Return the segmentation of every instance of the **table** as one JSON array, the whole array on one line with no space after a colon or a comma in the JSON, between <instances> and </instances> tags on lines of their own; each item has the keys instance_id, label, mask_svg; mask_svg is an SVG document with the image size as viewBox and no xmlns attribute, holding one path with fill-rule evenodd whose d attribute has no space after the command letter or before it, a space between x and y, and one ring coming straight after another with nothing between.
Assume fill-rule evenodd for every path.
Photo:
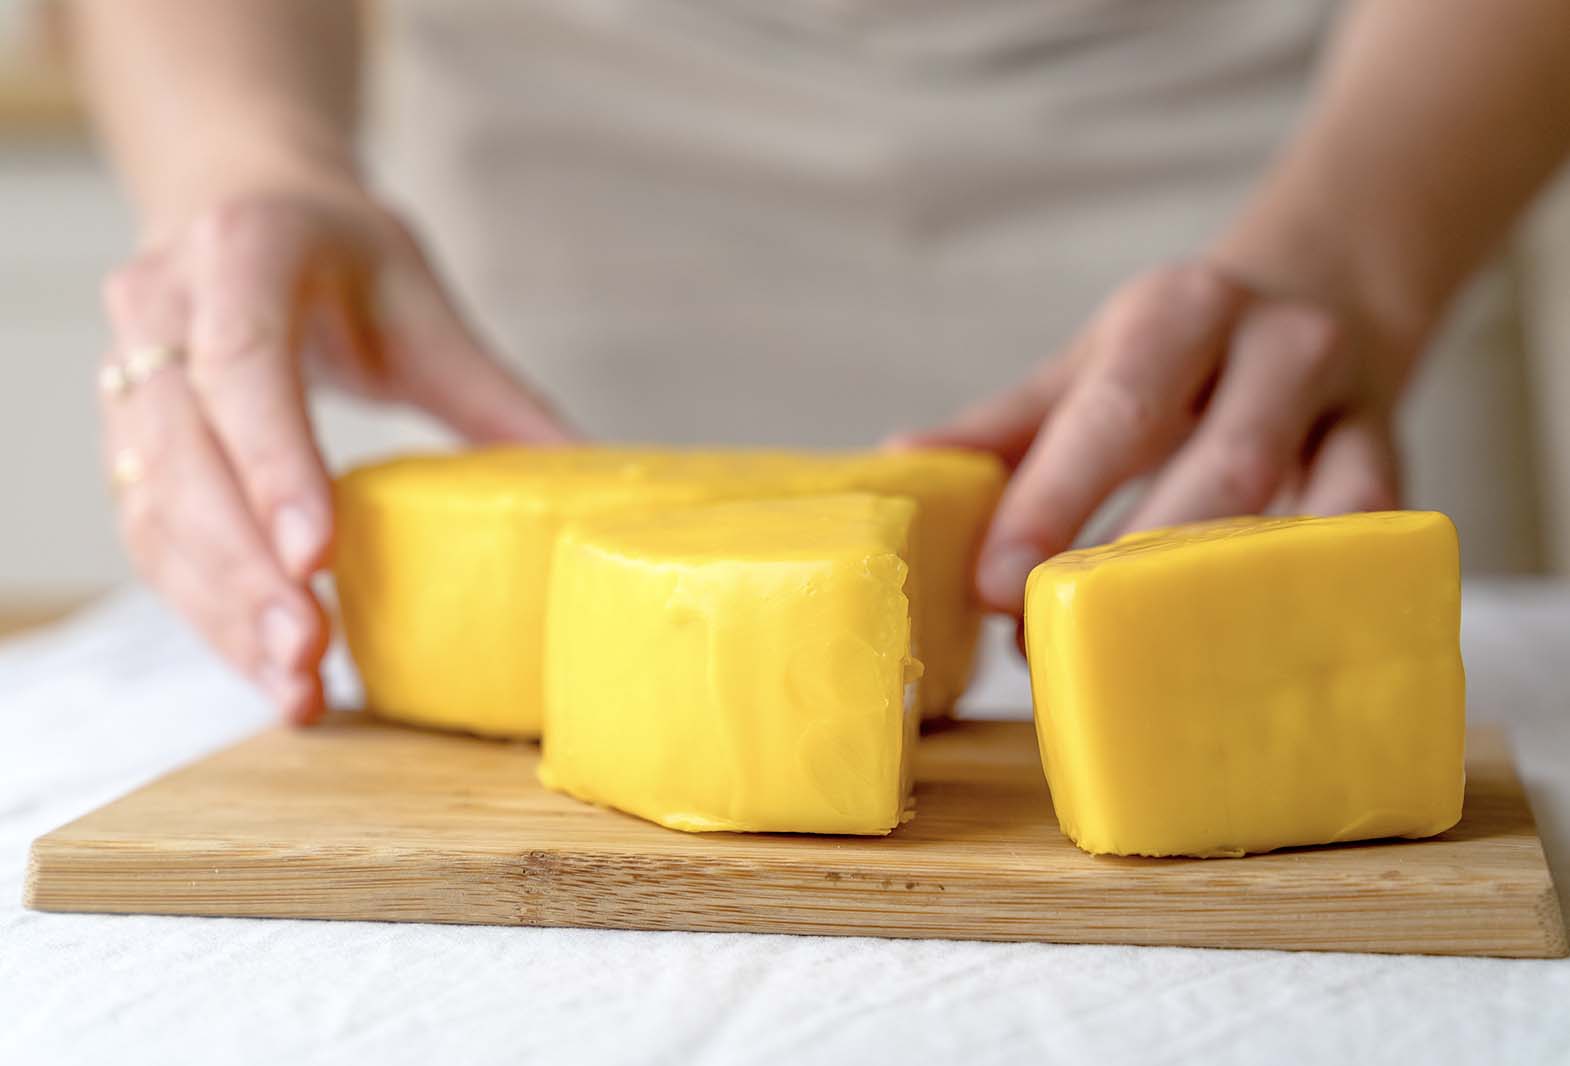
<instances>
[{"instance_id":1,"label":"table","mask_svg":"<svg viewBox=\"0 0 1570 1066\"><path fill-rule=\"evenodd\" d=\"M228 1063L439 1062L873 1063L914 1061L1116 1063L1570 1062L1570 960L1534 961L470 927L37 914L17 904L30 839L182 762L254 731L270 720L266 707L225 671L145 591L125 590L64 623L0 645L0 1062ZM1469 582L1463 625L1472 719L1509 724L1563 900L1570 882L1570 584ZM972 711L1025 706L1023 671L995 653L967 704ZM352 680L340 656L329 665L330 689L352 699Z\"/></svg>"}]
</instances>

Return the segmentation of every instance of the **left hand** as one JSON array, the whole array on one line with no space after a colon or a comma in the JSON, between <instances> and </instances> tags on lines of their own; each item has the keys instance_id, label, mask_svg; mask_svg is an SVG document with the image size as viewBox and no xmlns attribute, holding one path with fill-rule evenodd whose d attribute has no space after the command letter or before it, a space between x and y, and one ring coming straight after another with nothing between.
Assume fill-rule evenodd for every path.
<instances>
[{"instance_id":1,"label":"left hand","mask_svg":"<svg viewBox=\"0 0 1570 1066\"><path fill-rule=\"evenodd\" d=\"M305 399L312 378L334 383L365 398L419 407L470 440L560 443L572 433L533 390L512 375L467 324L412 234L351 175L328 173L233 193L218 193L148 243L138 256L107 279L104 293L115 339L106 357L102 409L106 465L115 484L121 532L137 569L235 668L256 682L290 721L309 723L325 709L318 669L329 627L308 583L330 558L334 527L331 485ZM158 360L134 382L126 378L135 358Z\"/></svg>"},{"instance_id":2,"label":"left hand","mask_svg":"<svg viewBox=\"0 0 1570 1066\"><path fill-rule=\"evenodd\" d=\"M1152 271L1125 285L1106 302L1060 358L1047 362L1020 384L963 412L943 428L898 438L897 444L960 446L995 452L1015 469L981 553L976 585L986 607L1020 616L1026 576L1037 563L1072 546L1081 529L1115 490L1135 477L1159 470L1123 528L1133 530L1261 511L1282 500L1295 512L1324 514L1398 507L1400 478L1391 422L1400 390L1415 357L1410 346L1393 342L1354 309L1263 292L1206 263L1196 262Z\"/></svg>"}]
</instances>

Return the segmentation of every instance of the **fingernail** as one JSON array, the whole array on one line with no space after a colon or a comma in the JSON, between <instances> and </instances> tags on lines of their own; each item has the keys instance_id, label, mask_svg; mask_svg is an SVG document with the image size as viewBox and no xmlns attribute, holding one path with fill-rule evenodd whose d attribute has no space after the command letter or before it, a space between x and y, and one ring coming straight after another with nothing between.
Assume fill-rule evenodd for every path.
<instances>
[{"instance_id":1,"label":"fingernail","mask_svg":"<svg viewBox=\"0 0 1570 1066\"><path fill-rule=\"evenodd\" d=\"M979 568L978 586L984 600L995 608L1016 609L1022 605L1026 580L1029 574L1042 560L1040 552L1027 546L1009 545L990 551L984 555Z\"/></svg>"},{"instance_id":2,"label":"fingernail","mask_svg":"<svg viewBox=\"0 0 1570 1066\"><path fill-rule=\"evenodd\" d=\"M299 726L309 725L321 718L323 710L320 685L314 674L295 678L275 699L284 718L292 724Z\"/></svg>"},{"instance_id":3,"label":"fingernail","mask_svg":"<svg viewBox=\"0 0 1570 1066\"><path fill-rule=\"evenodd\" d=\"M323 711L320 686L316 676L309 674L301 675L280 670L269 664L261 668L258 673L258 681L268 697L284 719L296 725L306 725L320 718Z\"/></svg>"},{"instance_id":4,"label":"fingernail","mask_svg":"<svg viewBox=\"0 0 1570 1066\"><path fill-rule=\"evenodd\" d=\"M303 652L306 638L305 628L296 617L283 606L275 604L267 608L263 613L260 627L262 645L269 665L280 673L292 670Z\"/></svg>"},{"instance_id":5,"label":"fingernail","mask_svg":"<svg viewBox=\"0 0 1570 1066\"><path fill-rule=\"evenodd\" d=\"M273 537L275 549L284 568L293 576L302 577L308 574L315 566L320 545L320 537L317 526L298 505L288 504L276 511L273 522Z\"/></svg>"}]
</instances>

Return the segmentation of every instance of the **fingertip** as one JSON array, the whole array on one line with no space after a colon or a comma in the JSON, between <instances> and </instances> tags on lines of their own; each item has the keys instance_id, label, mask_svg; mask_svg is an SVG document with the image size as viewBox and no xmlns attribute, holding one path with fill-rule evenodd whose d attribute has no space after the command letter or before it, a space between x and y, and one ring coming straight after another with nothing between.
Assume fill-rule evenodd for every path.
<instances>
[{"instance_id":1,"label":"fingertip","mask_svg":"<svg viewBox=\"0 0 1570 1066\"><path fill-rule=\"evenodd\" d=\"M1026 580L1033 569L1043 561L1044 555L1036 548L1021 544L1006 544L984 550L977 572L977 591L984 605L990 609L1018 617L1022 615Z\"/></svg>"},{"instance_id":2,"label":"fingertip","mask_svg":"<svg viewBox=\"0 0 1570 1066\"><path fill-rule=\"evenodd\" d=\"M455 417L448 418L449 424L456 430L478 443L520 443L546 447L569 445L582 440L582 435L558 412L535 392L493 365L492 368L503 374L504 387L490 397L495 406L486 409L485 400L476 400Z\"/></svg>"},{"instance_id":3,"label":"fingertip","mask_svg":"<svg viewBox=\"0 0 1570 1066\"><path fill-rule=\"evenodd\" d=\"M313 673L310 677L308 688L305 695L295 707L289 720L292 724L303 727L318 724L326 718L328 709L326 703L324 690L319 677Z\"/></svg>"},{"instance_id":4,"label":"fingertip","mask_svg":"<svg viewBox=\"0 0 1570 1066\"><path fill-rule=\"evenodd\" d=\"M313 678L295 693L291 694L285 702L280 703L280 710L286 722L293 726L303 728L318 724L327 714L319 683Z\"/></svg>"},{"instance_id":5,"label":"fingertip","mask_svg":"<svg viewBox=\"0 0 1570 1066\"><path fill-rule=\"evenodd\" d=\"M331 537L331 525L324 508L307 504L301 501L292 501L277 508L272 519L271 537L274 550L280 564L289 578L302 581L325 568L330 557Z\"/></svg>"},{"instance_id":6,"label":"fingertip","mask_svg":"<svg viewBox=\"0 0 1570 1066\"><path fill-rule=\"evenodd\" d=\"M270 671L264 673L263 685L270 699L285 722L298 727L308 726L320 720L325 714L325 701L320 679L314 670L305 672L281 673Z\"/></svg>"},{"instance_id":7,"label":"fingertip","mask_svg":"<svg viewBox=\"0 0 1570 1066\"><path fill-rule=\"evenodd\" d=\"M408 351L429 353L419 358L407 357L400 389L403 400L429 413L471 444L524 443L547 445L570 444L582 437L549 403L512 374L471 337L456 318L444 318L433 334L406 338Z\"/></svg>"},{"instance_id":8,"label":"fingertip","mask_svg":"<svg viewBox=\"0 0 1570 1066\"><path fill-rule=\"evenodd\" d=\"M898 431L883 438L879 445L880 449L885 451L902 452L915 450L930 446L930 434L917 431Z\"/></svg>"},{"instance_id":9,"label":"fingertip","mask_svg":"<svg viewBox=\"0 0 1570 1066\"><path fill-rule=\"evenodd\" d=\"M263 660L263 670L270 671L277 677L316 667L325 652L330 634L325 612L312 594L305 589L291 587L279 591L262 609L256 623Z\"/></svg>"},{"instance_id":10,"label":"fingertip","mask_svg":"<svg viewBox=\"0 0 1570 1066\"><path fill-rule=\"evenodd\" d=\"M881 449L893 451L909 451L938 448L954 448L999 453L1006 451L1005 444L995 427L977 428L961 425L951 425L929 429L897 431L884 438L880 445Z\"/></svg>"},{"instance_id":11,"label":"fingertip","mask_svg":"<svg viewBox=\"0 0 1570 1066\"><path fill-rule=\"evenodd\" d=\"M424 406L470 443L483 444L517 443L544 446L569 445L583 440L583 436L530 397L515 404L498 405L487 408L484 401L476 401L463 409L441 408L433 403Z\"/></svg>"},{"instance_id":12,"label":"fingertip","mask_svg":"<svg viewBox=\"0 0 1570 1066\"><path fill-rule=\"evenodd\" d=\"M310 619L308 653L303 664L314 670L319 666L327 652L332 636L332 618L315 593L306 587L302 592L302 598Z\"/></svg>"},{"instance_id":13,"label":"fingertip","mask_svg":"<svg viewBox=\"0 0 1570 1066\"><path fill-rule=\"evenodd\" d=\"M568 445L582 442L587 438L584 434L555 415L550 415L541 423L537 423L529 439L534 443L547 446Z\"/></svg>"},{"instance_id":14,"label":"fingertip","mask_svg":"<svg viewBox=\"0 0 1570 1066\"><path fill-rule=\"evenodd\" d=\"M1396 509L1402 505L1400 462L1388 425L1368 416L1348 420L1331 427L1321 443L1297 502L1302 513L1324 515Z\"/></svg>"}]
</instances>

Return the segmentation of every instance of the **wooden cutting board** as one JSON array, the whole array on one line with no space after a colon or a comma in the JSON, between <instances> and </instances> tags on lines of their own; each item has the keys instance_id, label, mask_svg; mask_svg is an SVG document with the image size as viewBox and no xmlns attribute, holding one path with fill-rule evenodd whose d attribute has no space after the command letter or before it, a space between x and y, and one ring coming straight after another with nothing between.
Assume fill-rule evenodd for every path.
<instances>
[{"instance_id":1,"label":"wooden cutting board","mask_svg":"<svg viewBox=\"0 0 1570 1066\"><path fill-rule=\"evenodd\" d=\"M969 723L944 727L921 742L917 819L885 839L678 833L544 791L535 781L537 747L416 731L342 713L317 730L272 730L180 770L34 842L26 903L40 910L375 920L1546 957L1567 954L1564 925L1537 834L1502 736L1478 729L1470 735L1465 819L1435 840L1300 849L1239 859L1155 860L1088 856L1063 838L1053 818L1029 723Z\"/></svg>"}]
</instances>

